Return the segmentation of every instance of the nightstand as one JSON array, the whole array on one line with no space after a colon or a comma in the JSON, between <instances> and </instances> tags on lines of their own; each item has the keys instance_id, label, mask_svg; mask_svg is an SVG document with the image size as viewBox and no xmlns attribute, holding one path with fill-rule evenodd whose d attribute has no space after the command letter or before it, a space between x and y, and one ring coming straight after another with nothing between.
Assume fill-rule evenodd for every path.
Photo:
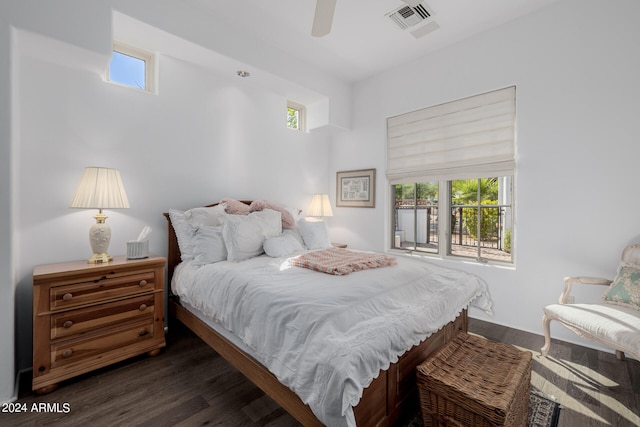
<instances>
[{"instance_id":1,"label":"nightstand","mask_svg":"<svg viewBox=\"0 0 640 427\"><path fill-rule=\"evenodd\" d=\"M85 261L79 261L35 266L33 274L33 374L32 389L41 394L53 391L61 381L146 352L152 356L158 354L165 345L164 330L164 277L165 257L151 256L145 259L128 260L124 257L114 257L112 262L101 264L90 264Z\"/></svg>"}]
</instances>

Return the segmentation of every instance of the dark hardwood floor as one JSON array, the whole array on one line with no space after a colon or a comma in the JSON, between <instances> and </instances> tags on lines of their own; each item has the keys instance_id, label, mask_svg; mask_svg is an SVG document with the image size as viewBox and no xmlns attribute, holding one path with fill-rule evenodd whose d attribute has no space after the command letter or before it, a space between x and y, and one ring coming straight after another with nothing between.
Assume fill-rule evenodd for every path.
<instances>
[{"instance_id":1,"label":"dark hardwood floor","mask_svg":"<svg viewBox=\"0 0 640 427\"><path fill-rule=\"evenodd\" d=\"M276 427L299 426L297 422L194 335L179 324L172 324L167 339L167 348L157 357L141 356L65 382L56 391L40 397L30 391L30 373L23 378L19 398L11 407L5 404L4 410L24 408L27 412L15 413L0 412L0 426L206 426L263 426ZM634 360L618 361L614 355L554 340L548 359L542 358L538 354L544 339L540 336L470 318L470 332L533 351L532 385L562 403L559 427L619 426L640 426L640 362Z\"/></svg>"}]
</instances>

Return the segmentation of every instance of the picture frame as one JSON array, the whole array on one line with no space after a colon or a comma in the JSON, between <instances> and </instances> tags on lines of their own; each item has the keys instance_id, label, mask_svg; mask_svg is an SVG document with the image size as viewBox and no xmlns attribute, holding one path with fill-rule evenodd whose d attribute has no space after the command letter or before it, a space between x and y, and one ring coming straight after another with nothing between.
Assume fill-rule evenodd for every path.
<instances>
[{"instance_id":1,"label":"picture frame","mask_svg":"<svg viewBox=\"0 0 640 427\"><path fill-rule=\"evenodd\" d=\"M336 207L352 207L375 208L375 187L376 169L361 169L363 170L343 171L337 172L336 179Z\"/></svg>"}]
</instances>

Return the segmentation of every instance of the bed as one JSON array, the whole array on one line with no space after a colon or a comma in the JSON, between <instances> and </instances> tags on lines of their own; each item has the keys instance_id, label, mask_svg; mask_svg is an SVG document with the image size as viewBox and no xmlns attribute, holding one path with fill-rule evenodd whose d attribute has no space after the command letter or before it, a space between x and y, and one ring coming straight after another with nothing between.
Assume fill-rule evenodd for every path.
<instances>
[{"instance_id":1,"label":"bed","mask_svg":"<svg viewBox=\"0 0 640 427\"><path fill-rule=\"evenodd\" d=\"M441 268L422 261L400 256L388 267L368 269L344 275L331 275L292 265L292 260L307 254L319 253L319 249L304 250L283 256L258 255L239 261L197 262L193 259L183 260L172 216L169 212L164 214L168 221L168 273L170 286L169 313L195 333L301 423L306 426L390 426L404 414L416 409L415 367L459 332L467 330L467 311L470 303L488 312L492 308L485 284L480 278L460 271ZM434 293L430 300L437 300L433 310L419 310L400 298L415 300L413 286L422 286L415 278L432 275L433 290L420 290L421 294ZM386 277L408 285L402 287L404 296L386 295L393 288ZM309 317L311 307L318 310L319 315L306 326L299 322ZM257 324L270 324L259 333L252 329ZM205 207L211 208L224 206L214 203ZM253 206L252 201L240 201L247 206ZM387 313L382 308L393 301ZM327 344L337 341L335 349ZM368 296L368 291L381 297ZM198 230L214 229L203 226Z\"/></svg>"}]
</instances>

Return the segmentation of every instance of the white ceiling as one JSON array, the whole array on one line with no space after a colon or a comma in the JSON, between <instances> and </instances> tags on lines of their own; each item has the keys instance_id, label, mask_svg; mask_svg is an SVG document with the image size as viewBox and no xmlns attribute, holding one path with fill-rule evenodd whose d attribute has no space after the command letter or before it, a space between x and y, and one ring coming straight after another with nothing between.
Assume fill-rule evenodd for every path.
<instances>
[{"instance_id":1,"label":"white ceiling","mask_svg":"<svg viewBox=\"0 0 640 427\"><path fill-rule=\"evenodd\" d=\"M315 0L195 0L243 34L254 37L349 81L357 81L387 69L412 60L545 7L559 0L424 0L441 28L418 39L397 27L386 15L404 4L401 0L337 0L331 34L320 38L311 37L311 30L315 8Z\"/></svg>"}]
</instances>

